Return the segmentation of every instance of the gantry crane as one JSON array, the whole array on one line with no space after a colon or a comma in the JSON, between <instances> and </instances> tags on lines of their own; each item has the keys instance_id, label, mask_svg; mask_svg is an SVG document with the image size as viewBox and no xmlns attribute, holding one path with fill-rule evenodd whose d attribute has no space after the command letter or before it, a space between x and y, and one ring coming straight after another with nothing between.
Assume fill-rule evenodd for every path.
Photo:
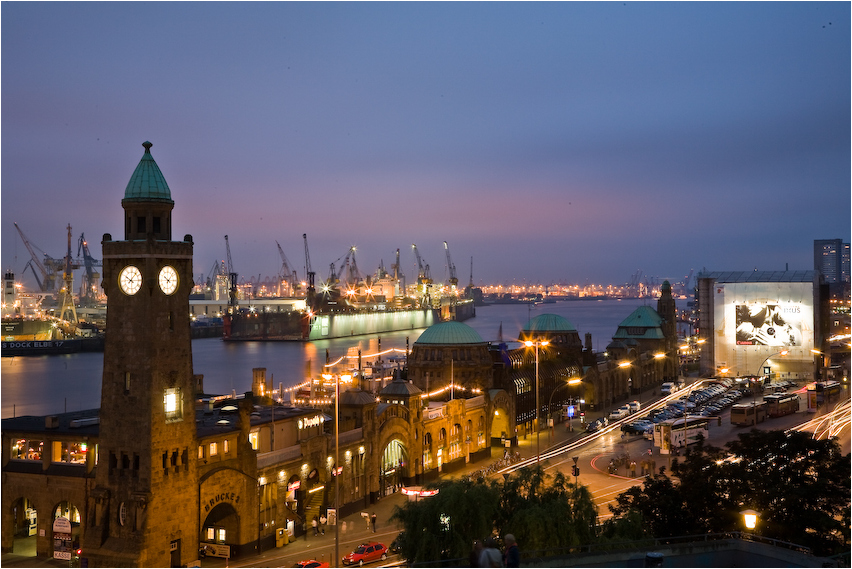
<instances>
[{"instance_id":1,"label":"gantry crane","mask_svg":"<svg viewBox=\"0 0 852 569\"><path fill-rule=\"evenodd\" d=\"M237 304L237 280L238 274L234 271L230 249L227 235L225 235L225 239L227 258L227 264L229 283L229 312L234 313L236 310Z\"/></svg>"},{"instance_id":2,"label":"gantry crane","mask_svg":"<svg viewBox=\"0 0 852 569\"><path fill-rule=\"evenodd\" d=\"M293 269L280 245L276 240L276 243L282 262L281 276L289 283L291 296L295 296L298 284L297 272Z\"/></svg>"},{"instance_id":3,"label":"gantry crane","mask_svg":"<svg viewBox=\"0 0 852 569\"><path fill-rule=\"evenodd\" d=\"M85 273L81 287L80 301L82 305L88 306L94 304L97 299L97 288L100 275L94 268L98 266L102 266L102 263L91 256L84 234L82 232L78 242L78 258L82 250Z\"/></svg>"}]
</instances>

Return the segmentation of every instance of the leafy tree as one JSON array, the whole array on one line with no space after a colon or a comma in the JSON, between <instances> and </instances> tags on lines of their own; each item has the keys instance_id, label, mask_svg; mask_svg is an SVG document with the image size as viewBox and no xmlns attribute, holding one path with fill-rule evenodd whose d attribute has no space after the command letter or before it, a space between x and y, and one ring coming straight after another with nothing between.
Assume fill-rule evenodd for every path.
<instances>
[{"instance_id":1,"label":"leafy tree","mask_svg":"<svg viewBox=\"0 0 852 569\"><path fill-rule=\"evenodd\" d=\"M399 542L401 555L411 563L468 557L474 540L494 535L514 534L522 549L529 551L553 548L561 549L594 542L594 529L597 511L587 487L573 484L561 473L556 474L551 481L539 467L532 469L522 469L516 475L507 477L502 485L486 479L447 481L437 484L438 494L423 500L408 503L396 509L392 518L402 523L404 530Z\"/></svg>"},{"instance_id":2,"label":"leafy tree","mask_svg":"<svg viewBox=\"0 0 852 569\"><path fill-rule=\"evenodd\" d=\"M460 480L450 480L437 483L438 494L415 502L408 502L402 507L397 507L391 519L401 522L404 528L400 541L400 554L411 563L468 557L474 540L491 535L499 503L499 491L495 482Z\"/></svg>"},{"instance_id":3,"label":"leafy tree","mask_svg":"<svg viewBox=\"0 0 852 569\"><path fill-rule=\"evenodd\" d=\"M501 507L495 525L499 535L514 534L518 542L525 550L536 551L562 549L588 544L595 540L595 527L597 516L597 509L587 487L573 484L562 472L557 472L550 483L541 466L532 468L523 468L504 482L500 503Z\"/></svg>"},{"instance_id":4,"label":"leafy tree","mask_svg":"<svg viewBox=\"0 0 852 569\"><path fill-rule=\"evenodd\" d=\"M714 532L743 530L741 511L749 508L760 512L761 524L757 531L762 535L810 547L816 555L829 555L849 549L850 493L850 456L842 456L837 441L814 440L808 433L753 430L728 443L724 451L701 443L688 451L683 461L674 461L671 478L663 473L646 477L644 487L634 487L618 496L615 505L609 507L615 516L605 524L603 535L607 537L639 533L640 529L658 538Z\"/></svg>"}]
</instances>

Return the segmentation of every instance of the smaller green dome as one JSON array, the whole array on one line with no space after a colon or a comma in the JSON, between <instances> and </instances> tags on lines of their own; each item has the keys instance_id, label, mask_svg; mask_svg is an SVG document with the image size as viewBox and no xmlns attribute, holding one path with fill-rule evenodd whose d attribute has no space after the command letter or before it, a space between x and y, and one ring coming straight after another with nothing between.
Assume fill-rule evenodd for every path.
<instances>
[{"instance_id":1,"label":"smaller green dome","mask_svg":"<svg viewBox=\"0 0 852 569\"><path fill-rule=\"evenodd\" d=\"M564 317L554 314L541 314L530 320L521 332L575 332L577 331L573 324Z\"/></svg>"},{"instance_id":2,"label":"smaller green dome","mask_svg":"<svg viewBox=\"0 0 852 569\"><path fill-rule=\"evenodd\" d=\"M448 321L436 324L428 328L420 335L414 344L434 344L439 345L462 344L481 344L485 343L479 334L472 328L464 323L453 321Z\"/></svg>"},{"instance_id":3,"label":"smaller green dome","mask_svg":"<svg viewBox=\"0 0 852 569\"><path fill-rule=\"evenodd\" d=\"M145 149L143 156L131 177L125 191L124 200L139 201L161 201L173 203L168 185L162 173L151 155L150 150L152 143L147 141L142 144Z\"/></svg>"}]
</instances>

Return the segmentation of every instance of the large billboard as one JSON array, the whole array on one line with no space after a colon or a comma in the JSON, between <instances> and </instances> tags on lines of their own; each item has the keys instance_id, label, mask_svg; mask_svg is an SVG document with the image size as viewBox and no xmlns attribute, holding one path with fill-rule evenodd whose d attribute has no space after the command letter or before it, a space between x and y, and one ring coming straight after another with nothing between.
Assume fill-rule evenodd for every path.
<instances>
[{"instance_id":1,"label":"large billboard","mask_svg":"<svg viewBox=\"0 0 852 569\"><path fill-rule=\"evenodd\" d=\"M718 283L714 285L713 304L714 315L715 359L717 369L728 369L730 375L763 375L768 368L771 374L780 373L798 374L812 364L813 358L811 351L814 347L814 291L812 282L750 282Z\"/></svg>"}]
</instances>

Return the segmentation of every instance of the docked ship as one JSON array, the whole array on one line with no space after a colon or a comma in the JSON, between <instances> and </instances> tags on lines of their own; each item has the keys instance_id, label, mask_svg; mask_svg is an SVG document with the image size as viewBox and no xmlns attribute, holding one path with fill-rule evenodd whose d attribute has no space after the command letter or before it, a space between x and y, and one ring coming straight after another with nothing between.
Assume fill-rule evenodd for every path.
<instances>
[{"instance_id":1,"label":"docked ship","mask_svg":"<svg viewBox=\"0 0 852 569\"><path fill-rule=\"evenodd\" d=\"M311 272L305 297L300 299L283 299L237 300L233 286L227 311L223 315L223 340L228 341L308 341L368 335L425 328L444 320L465 320L476 315L473 301L461 298L453 278L447 286L435 285L429 275L428 266L423 266L418 256L420 271L416 284L407 289L399 269L399 251L391 272L385 271L382 265L372 277L361 278L354 260L354 247L345 258L345 267L338 276L332 263L329 278L316 291Z\"/></svg>"}]
</instances>

